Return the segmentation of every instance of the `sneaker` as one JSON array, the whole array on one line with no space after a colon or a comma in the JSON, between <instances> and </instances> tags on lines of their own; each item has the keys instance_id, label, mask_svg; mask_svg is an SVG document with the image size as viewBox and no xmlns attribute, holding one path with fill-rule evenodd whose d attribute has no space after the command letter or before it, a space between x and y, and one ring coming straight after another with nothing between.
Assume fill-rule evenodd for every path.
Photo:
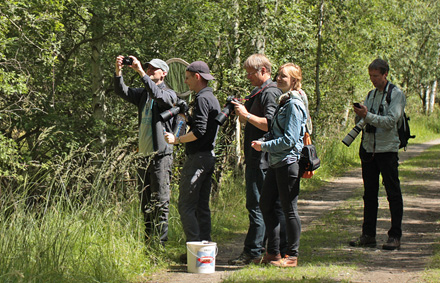
<instances>
[{"instance_id":1,"label":"sneaker","mask_svg":"<svg viewBox=\"0 0 440 283\"><path fill-rule=\"evenodd\" d=\"M281 255L279 253L275 255L274 254L266 253L262 258L258 258L253 260L253 263L258 264L268 264L272 261L277 261L281 259Z\"/></svg>"},{"instance_id":2,"label":"sneaker","mask_svg":"<svg viewBox=\"0 0 440 283\"><path fill-rule=\"evenodd\" d=\"M400 239L398 238L393 237L389 237L386 243L384 244L383 244L382 248L386 250L391 250L400 249Z\"/></svg>"},{"instance_id":3,"label":"sneaker","mask_svg":"<svg viewBox=\"0 0 440 283\"><path fill-rule=\"evenodd\" d=\"M361 235L360 237L349 242L350 246L357 247L376 247L376 241L375 237L370 236L366 235Z\"/></svg>"},{"instance_id":4,"label":"sneaker","mask_svg":"<svg viewBox=\"0 0 440 283\"><path fill-rule=\"evenodd\" d=\"M183 253L185 254L181 254L179 257L180 262L184 264L187 264L187 253Z\"/></svg>"},{"instance_id":5,"label":"sneaker","mask_svg":"<svg viewBox=\"0 0 440 283\"><path fill-rule=\"evenodd\" d=\"M283 267L296 267L297 265L297 257L293 256L286 255L285 257L280 259L276 261L271 261L270 264L274 266Z\"/></svg>"},{"instance_id":6,"label":"sneaker","mask_svg":"<svg viewBox=\"0 0 440 283\"><path fill-rule=\"evenodd\" d=\"M254 260L258 259L259 261L260 257L258 256L253 256L248 254L244 252L242 252L239 257L235 258L237 259L232 259L228 261L228 264L231 265L246 265L250 263Z\"/></svg>"}]
</instances>

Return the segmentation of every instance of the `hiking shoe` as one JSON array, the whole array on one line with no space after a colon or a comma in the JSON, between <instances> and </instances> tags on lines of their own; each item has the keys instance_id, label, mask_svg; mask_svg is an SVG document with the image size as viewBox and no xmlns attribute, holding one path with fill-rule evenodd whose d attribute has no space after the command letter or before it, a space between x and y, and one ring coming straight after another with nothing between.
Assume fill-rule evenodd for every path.
<instances>
[{"instance_id":1,"label":"hiking shoe","mask_svg":"<svg viewBox=\"0 0 440 283\"><path fill-rule=\"evenodd\" d=\"M272 261L277 261L281 259L281 255L279 253L275 255L274 254L266 253L263 257L254 259L252 262L256 264L268 264Z\"/></svg>"},{"instance_id":2,"label":"hiking shoe","mask_svg":"<svg viewBox=\"0 0 440 283\"><path fill-rule=\"evenodd\" d=\"M185 254L181 254L179 257L179 261L184 264L187 264L187 253L183 253Z\"/></svg>"},{"instance_id":3,"label":"hiking shoe","mask_svg":"<svg viewBox=\"0 0 440 283\"><path fill-rule=\"evenodd\" d=\"M349 242L349 245L355 247L376 247L376 241L375 237L370 236L366 235L361 235L360 237Z\"/></svg>"},{"instance_id":4,"label":"hiking shoe","mask_svg":"<svg viewBox=\"0 0 440 283\"><path fill-rule=\"evenodd\" d=\"M400 239L398 238L393 237L389 237L386 243L384 244L383 244L382 248L386 250L391 250L400 249Z\"/></svg>"},{"instance_id":5,"label":"hiking shoe","mask_svg":"<svg viewBox=\"0 0 440 283\"><path fill-rule=\"evenodd\" d=\"M285 257L280 259L276 261L271 261L270 264L274 266L281 267L296 267L297 265L297 257L293 256L286 255Z\"/></svg>"},{"instance_id":6,"label":"hiking shoe","mask_svg":"<svg viewBox=\"0 0 440 283\"><path fill-rule=\"evenodd\" d=\"M231 265L246 265L250 263L254 260L258 260L261 258L258 256L253 256L248 254L244 252L242 252L236 259L232 259L228 261L228 264Z\"/></svg>"}]
</instances>

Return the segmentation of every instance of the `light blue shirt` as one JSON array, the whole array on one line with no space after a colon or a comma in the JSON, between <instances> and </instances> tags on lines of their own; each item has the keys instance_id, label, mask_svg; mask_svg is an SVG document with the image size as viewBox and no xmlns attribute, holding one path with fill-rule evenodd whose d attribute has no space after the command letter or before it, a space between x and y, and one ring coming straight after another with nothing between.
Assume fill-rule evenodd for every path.
<instances>
[{"instance_id":1,"label":"light blue shirt","mask_svg":"<svg viewBox=\"0 0 440 283\"><path fill-rule=\"evenodd\" d=\"M367 123L376 127L376 133L367 133L364 127L362 145L366 151L370 153L375 152L381 153L386 152L398 152L400 143L398 132L398 123L401 119L403 115L406 102L405 96L399 88L393 87L391 94L391 100L389 105L386 101L386 92L380 91L376 89L371 92L367 97L364 104L368 108L368 112L364 120ZM382 105L382 113L378 113L379 111L380 105ZM376 114L371 113L372 108ZM389 83L386 88L388 91Z\"/></svg>"},{"instance_id":2,"label":"light blue shirt","mask_svg":"<svg viewBox=\"0 0 440 283\"><path fill-rule=\"evenodd\" d=\"M299 159L303 146L303 137L305 133L305 127L307 119L307 111L303 102L297 91L293 91L288 93L290 97L276 112L273 120L271 129L274 139L261 144L262 151L269 152L269 163L271 167L278 167L295 162Z\"/></svg>"}]
</instances>

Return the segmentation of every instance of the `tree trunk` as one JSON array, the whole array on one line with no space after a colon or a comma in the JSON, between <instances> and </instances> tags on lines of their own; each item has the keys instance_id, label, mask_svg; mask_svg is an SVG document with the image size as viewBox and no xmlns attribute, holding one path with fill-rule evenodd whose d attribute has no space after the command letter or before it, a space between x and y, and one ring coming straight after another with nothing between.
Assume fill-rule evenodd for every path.
<instances>
[{"instance_id":1,"label":"tree trunk","mask_svg":"<svg viewBox=\"0 0 440 283\"><path fill-rule=\"evenodd\" d=\"M317 54L316 58L315 79L315 87L316 103L315 114L313 115L318 115L320 110L321 103L320 84L320 61L322 50L321 48L322 44L322 34L324 11L324 0L321 0L319 13L318 26L318 37Z\"/></svg>"},{"instance_id":2,"label":"tree trunk","mask_svg":"<svg viewBox=\"0 0 440 283\"><path fill-rule=\"evenodd\" d=\"M92 21L91 21L93 33L92 32L92 37L97 39L91 42L91 72L93 100L92 104L93 110L93 116L96 121L101 121L105 124L106 113L105 96L105 91L103 87L104 82L102 74L101 65L102 42L103 42L102 36L103 32L103 24L97 15L93 15ZM103 128L100 133L100 140L103 145L106 141L106 136Z\"/></svg>"},{"instance_id":3,"label":"tree trunk","mask_svg":"<svg viewBox=\"0 0 440 283\"><path fill-rule=\"evenodd\" d=\"M425 114L428 114L429 112L429 108L430 102L429 104L430 94L430 86L428 86L430 85L426 86L424 98L424 110Z\"/></svg>"},{"instance_id":4,"label":"tree trunk","mask_svg":"<svg viewBox=\"0 0 440 283\"><path fill-rule=\"evenodd\" d=\"M259 33L255 43L256 49L258 54L264 54L265 50L265 44L266 40L265 36L267 28L267 9L265 4L265 0L261 0L258 7L261 23L259 26Z\"/></svg>"},{"instance_id":5,"label":"tree trunk","mask_svg":"<svg viewBox=\"0 0 440 283\"><path fill-rule=\"evenodd\" d=\"M238 0L233 1L234 20L233 27L233 32L234 46L240 46L239 42L240 38L240 30L239 32L240 22L239 18L240 12L240 8ZM241 152L241 125L238 118L234 119L235 125L235 139L237 142L235 149L236 162L235 162L237 170L241 164L242 159ZM234 55L232 65L232 70L240 70L240 61L241 50L238 48L234 48Z\"/></svg>"},{"instance_id":6,"label":"tree trunk","mask_svg":"<svg viewBox=\"0 0 440 283\"><path fill-rule=\"evenodd\" d=\"M437 80L435 80L432 85L431 96L430 95L430 99L429 103L430 101L429 113L432 113L434 111L435 101L436 94L437 88Z\"/></svg>"},{"instance_id":7,"label":"tree trunk","mask_svg":"<svg viewBox=\"0 0 440 283\"><path fill-rule=\"evenodd\" d=\"M422 106L424 111L425 110L425 106L426 102L425 97L425 87L422 85L420 85L420 89L419 96L422 101Z\"/></svg>"}]
</instances>

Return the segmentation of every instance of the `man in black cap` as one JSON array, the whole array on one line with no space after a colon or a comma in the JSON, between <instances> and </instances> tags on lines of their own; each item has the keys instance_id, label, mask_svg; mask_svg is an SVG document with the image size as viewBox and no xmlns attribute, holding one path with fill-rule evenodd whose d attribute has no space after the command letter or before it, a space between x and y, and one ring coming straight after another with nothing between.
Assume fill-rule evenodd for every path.
<instances>
[{"instance_id":1,"label":"man in black cap","mask_svg":"<svg viewBox=\"0 0 440 283\"><path fill-rule=\"evenodd\" d=\"M170 192L170 185L173 157L173 146L166 143L163 137L164 131L172 131L172 120L163 123L160 118L160 113L172 107L177 101L177 96L174 91L166 87L164 80L169 70L168 64L160 59L154 59L147 63L147 69L145 73L139 60L131 55L132 63L128 66L139 74L144 88L135 88L127 87L123 81L122 72L124 56L118 56L115 63L116 68L114 80L116 94L125 100L136 105L138 109L139 141L139 153L143 155L142 163L138 169L138 186L141 205L146 227L145 234L147 239L158 237L162 246L167 241Z\"/></svg>"},{"instance_id":2,"label":"man in black cap","mask_svg":"<svg viewBox=\"0 0 440 283\"><path fill-rule=\"evenodd\" d=\"M171 133L165 133L165 138L168 143L173 144L178 144L185 143L186 159L181 174L179 189L179 193L178 208L180 216L187 242L192 241L211 241L211 215L209 205L209 199L211 190L212 176L216 159L214 152L215 142L219 126L215 121L216 116L221 110L220 105L216 97L214 96L212 88L208 86L208 81L215 79L210 73L210 70L206 63L201 61L196 61L187 66L185 77L185 82L192 91L196 92L192 114L188 123L190 126L189 132L182 136L177 137Z\"/></svg>"}]
</instances>

